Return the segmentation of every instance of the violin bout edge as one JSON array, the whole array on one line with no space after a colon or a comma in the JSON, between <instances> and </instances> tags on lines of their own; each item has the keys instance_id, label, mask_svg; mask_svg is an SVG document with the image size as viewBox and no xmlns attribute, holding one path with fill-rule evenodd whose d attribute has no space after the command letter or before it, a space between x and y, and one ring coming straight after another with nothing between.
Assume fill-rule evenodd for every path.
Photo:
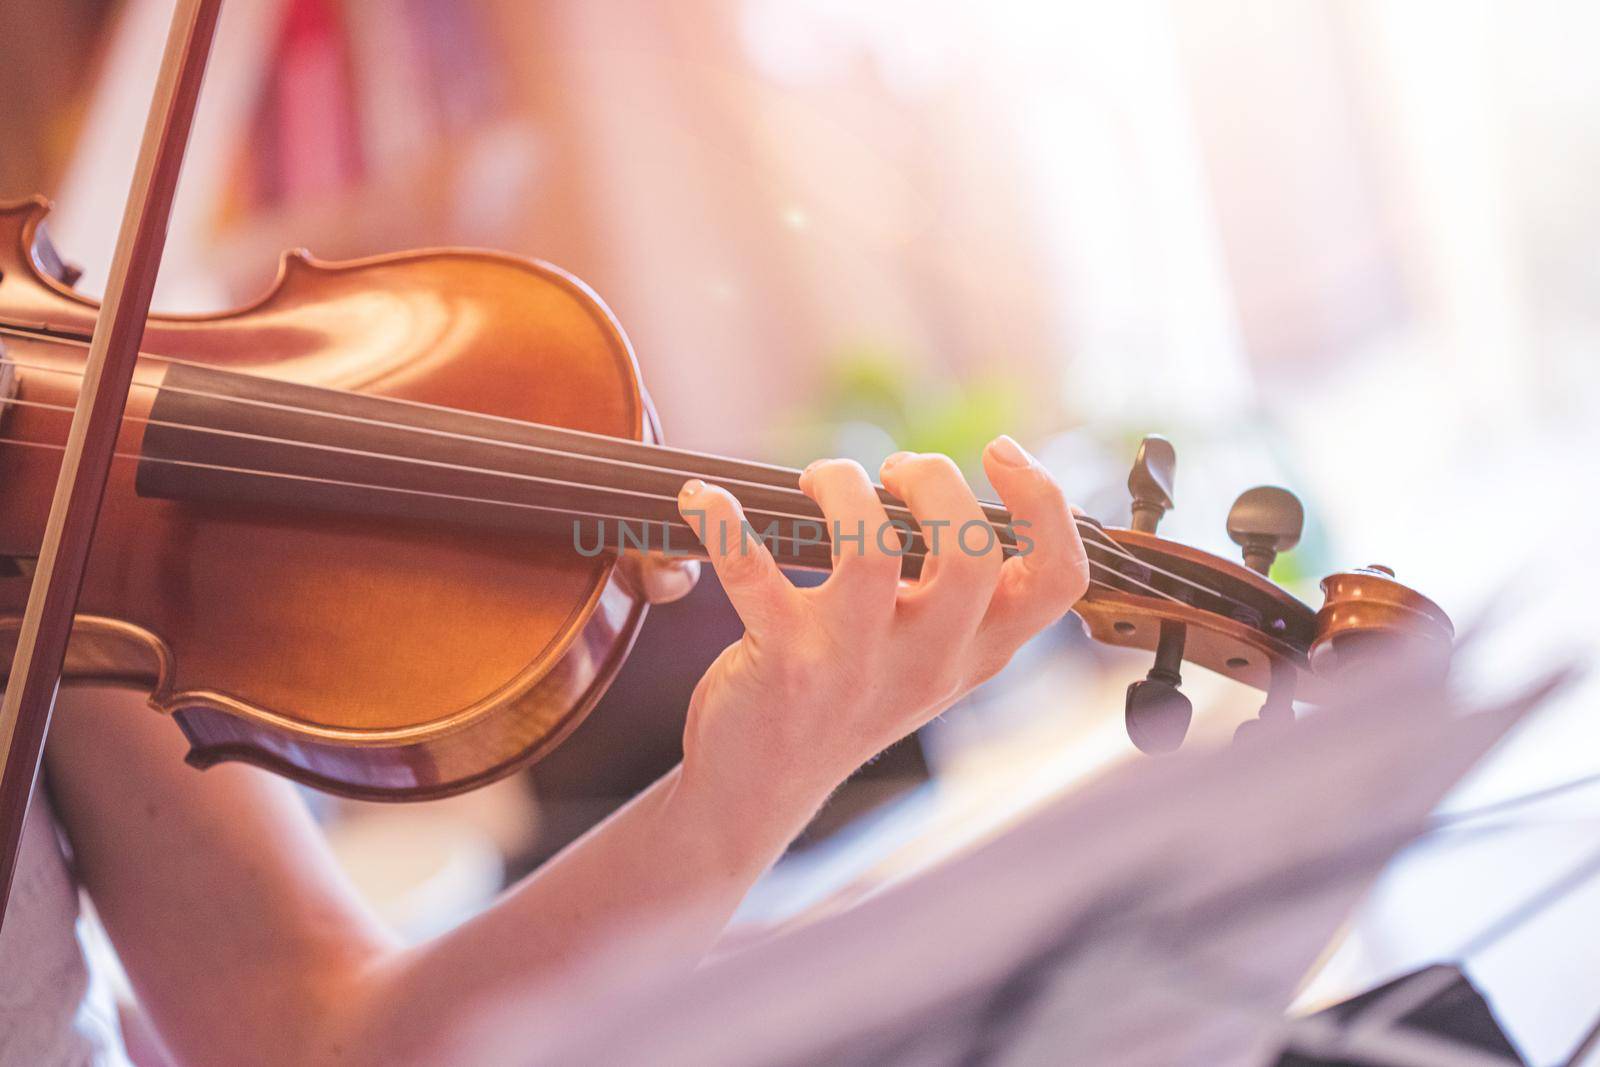
<instances>
[{"instance_id":1,"label":"violin bout edge","mask_svg":"<svg viewBox=\"0 0 1600 1067\"><path fill-rule=\"evenodd\" d=\"M534 663L520 676L471 707L446 711L427 723L396 729L354 730L316 727L221 692L198 689L173 690L176 674L174 654L161 638L134 623L99 615L77 615L62 674L63 684L94 683L146 690L151 708L172 717L191 745L186 761L201 770L227 761L252 764L320 791L354 799L389 802L439 799L469 791L534 763L558 746L589 715L619 671L646 616L647 603L612 579L599 591L595 607L569 644ZM0 657L8 665L21 618L0 616Z\"/></svg>"}]
</instances>

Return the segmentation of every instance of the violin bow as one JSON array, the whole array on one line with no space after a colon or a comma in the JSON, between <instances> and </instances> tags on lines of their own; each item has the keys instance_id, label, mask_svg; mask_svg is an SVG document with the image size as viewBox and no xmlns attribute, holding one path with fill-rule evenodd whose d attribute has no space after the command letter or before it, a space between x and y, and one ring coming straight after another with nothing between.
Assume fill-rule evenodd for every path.
<instances>
[{"instance_id":1,"label":"violin bow","mask_svg":"<svg viewBox=\"0 0 1600 1067\"><path fill-rule=\"evenodd\" d=\"M101 506L166 238L173 199L219 14L221 0L178 0L90 349L0 711L0 925L3 920L93 536Z\"/></svg>"}]
</instances>

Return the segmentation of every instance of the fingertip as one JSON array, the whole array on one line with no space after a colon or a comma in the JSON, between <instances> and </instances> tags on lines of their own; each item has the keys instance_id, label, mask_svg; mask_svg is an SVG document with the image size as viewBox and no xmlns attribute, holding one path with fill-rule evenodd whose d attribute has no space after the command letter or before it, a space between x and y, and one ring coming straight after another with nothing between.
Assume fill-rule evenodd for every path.
<instances>
[{"instance_id":1,"label":"fingertip","mask_svg":"<svg viewBox=\"0 0 1600 1067\"><path fill-rule=\"evenodd\" d=\"M736 496L724 487L704 482L699 479L690 479L684 486L679 495L680 506L695 506L702 510L721 505L733 510L740 510L740 504Z\"/></svg>"},{"instance_id":2,"label":"fingertip","mask_svg":"<svg viewBox=\"0 0 1600 1067\"><path fill-rule=\"evenodd\" d=\"M989 443L985 451L986 456L1002 466L1013 469L1026 469L1034 466L1035 460L1014 438L1006 434L1001 434Z\"/></svg>"},{"instance_id":3,"label":"fingertip","mask_svg":"<svg viewBox=\"0 0 1600 1067\"><path fill-rule=\"evenodd\" d=\"M819 491L824 491L819 486L819 479L826 472L832 472L826 480L831 486L839 486L841 474L845 481L870 486L871 481L861 463L851 458L840 457L817 459L802 471L799 481L799 489L814 501L820 504Z\"/></svg>"},{"instance_id":4,"label":"fingertip","mask_svg":"<svg viewBox=\"0 0 1600 1067\"><path fill-rule=\"evenodd\" d=\"M684 520L691 526L697 538L709 552L716 553L716 546L726 546L730 530L740 528L744 516L738 500L732 493L720 486L705 483L698 479L690 479L679 493L679 511Z\"/></svg>"},{"instance_id":5,"label":"fingertip","mask_svg":"<svg viewBox=\"0 0 1600 1067\"><path fill-rule=\"evenodd\" d=\"M684 483L679 492L677 504L680 516L686 520L691 520L697 518L701 519L701 528L697 530L697 534L704 541L704 522L709 504L708 486L698 478L691 478Z\"/></svg>"},{"instance_id":6,"label":"fingertip","mask_svg":"<svg viewBox=\"0 0 1600 1067\"><path fill-rule=\"evenodd\" d=\"M802 492L811 495L812 475L814 471L825 460L817 459L806 465L801 471L798 480L798 485Z\"/></svg>"},{"instance_id":7,"label":"fingertip","mask_svg":"<svg viewBox=\"0 0 1600 1067\"><path fill-rule=\"evenodd\" d=\"M1045 491L1052 480L1048 470L1030 453L1008 435L1000 435L983 452L983 465L990 482L1008 502L1019 496L1031 496Z\"/></svg>"}]
</instances>

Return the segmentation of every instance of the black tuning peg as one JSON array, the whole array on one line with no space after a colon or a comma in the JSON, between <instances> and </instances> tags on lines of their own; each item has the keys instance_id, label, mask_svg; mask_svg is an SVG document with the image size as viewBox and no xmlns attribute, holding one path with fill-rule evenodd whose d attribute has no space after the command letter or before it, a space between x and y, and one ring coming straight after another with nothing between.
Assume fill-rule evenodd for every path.
<instances>
[{"instance_id":1,"label":"black tuning peg","mask_svg":"<svg viewBox=\"0 0 1600 1067\"><path fill-rule=\"evenodd\" d=\"M1173 495L1176 462L1175 451L1170 441L1160 435L1148 435L1143 440L1136 454L1128 480L1128 486L1132 499L1132 514L1131 525L1134 530L1146 533L1155 533L1158 525L1165 512L1174 506Z\"/></svg>"},{"instance_id":2,"label":"black tuning peg","mask_svg":"<svg viewBox=\"0 0 1600 1067\"><path fill-rule=\"evenodd\" d=\"M1264 576L1268 573L1278 553L1294 547L1299 542L1304 524L1304 509L1297 497L1288 490L1273 486L1259 486L1246 491L1237 498L1228 515L1227 531L1231 539L1241 547L1245 565Z\"/></svg>"},{"instance_id":3,"label":"black tuning peg","mask_svg":"<svg viewBox=\"0 0 1600 1067\"><path fill-rule=\"evenodd\" d=\"M1241 723L1234 735L1235 742L1294 723L1295 717L1293 702L1296 678L1293 668L1274 661L1272 666L1265 700L1259 712L1258 718Z\"/></svg>"},{"instance_id":4,"label":"black tuning peg","mask_svg":"<svg viewBox=\"0 0 1600 1067\"><path fill-rule=\"evenodd\" d=\"M1125 723L1130 739L1143 753L1154 754L1175 751L1182 743L1192 719L1192 702L1180 691L1181 677L1180 672L1186 635L1185 625L1179 622L1162 621L1155 662L1145 679L1129 684L1125 700Z\"/></svg>"}]
</instances>

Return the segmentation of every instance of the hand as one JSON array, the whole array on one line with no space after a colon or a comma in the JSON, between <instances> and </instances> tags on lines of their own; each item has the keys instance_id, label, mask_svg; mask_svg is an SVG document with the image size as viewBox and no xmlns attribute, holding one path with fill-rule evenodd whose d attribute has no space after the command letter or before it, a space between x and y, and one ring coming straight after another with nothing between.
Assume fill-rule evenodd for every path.
<instances>
[{"instance_id":1,"label":"hand","mask_svg":"<svg viewBox=\"0 0 1600 1067\"><path fill-rule=\"evenodd\" d=\"M701 534L711 561L747 632L716 659L693 694L685 736L684 781L762 804L791 800L809 811L863 762L925 723L1003 667L1021 644L1068 611L1087 588L1088 565L1072 513L1052 477L1009 437L1000 437L984 451L985 470L1032 547L1027 553L1004 560L997 541L974 533L961 543L957 535L966 522L988 523L954 462L941 455L898 453L886 459L879 473L884 486L906 503L929 542L937 529L938 550L918 583L902 582L893 536L880 543L875 534L888 519L864 470L851 460L820 461L805 470L799 487L821 507L830 531L866 529L861 542L838 540L832 575L819 587L799 589L786 579L759 538L740 538L743 514L735 498L724 489L691 480L680 493L680 509Z\"/></svg>"}]
</instances>

